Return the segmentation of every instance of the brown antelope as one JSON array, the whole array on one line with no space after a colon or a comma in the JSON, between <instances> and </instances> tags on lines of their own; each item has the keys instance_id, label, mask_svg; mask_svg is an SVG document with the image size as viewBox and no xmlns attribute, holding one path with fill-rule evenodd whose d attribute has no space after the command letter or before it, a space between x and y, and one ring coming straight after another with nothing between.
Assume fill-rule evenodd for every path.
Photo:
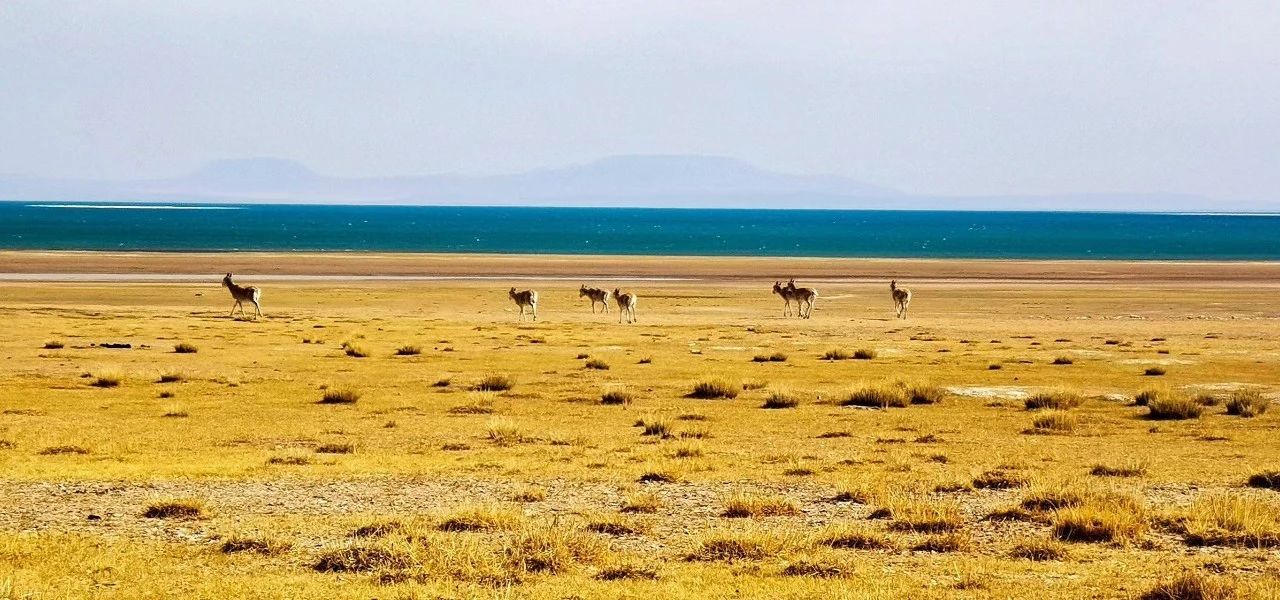
<instances>
[{"instance_id":1,"label":"brown antelope","mask_svg":"<svg viewBox=\"0 0 1280 600\"><path fill-rule=\"evenodd\" d=\"M243 305L243 301L249 301L254 304L256 313L255 318L263 316L260 307L261 292L260 288L249 286L248 287L235 284L232 280L232 274L228 272L222 281L222 285L228 289L235 301L233 307L229 316L233 316L237 307L239 307L241 312L242 317L246 317Z\"/></svg>"},{"instance_id":2,"label":"brown antelope","mask_svg":"<svg viewBox=\"0 0 1280 600\"><path fill-rule=\"evenodd\" d=\"M596 312L596 304L599 303L603 305L603 312L606 313L610 312L609 305L609 300L610 294L608 290L596 288L589 288L584 285L580 285L580 297L588 297L591 301L591 307L593 314Z\"/></svg>"},{"instance_id":3,"label":"brown antelope","mask_svg":"<svg viewBox=\"0 0 1280 600\"><path fill-rule=\"evenodd\" d=\"M613 295L620 311L619 322L622 323L625 316L627 323L633 323L637 321L635 312L638 297L633 292L621 292L620 289L615 288Z\"/></svg>"},{"instance_id":4,"label":"brown antelope","mask_svg":"<svg viewBox=\"0 0 1280 600\"><path fill-rule=\"evenodd\" d=\"M779 295L784 301L784 317L787 317L791 315L791 305L793 297L789 288L784 286L776 280L773 286L772 293Z\"/></svg>"},{"instance_id":5,"label":"brown antelope","mask_svg":"<svg viewBox=\"0 0 1280 600\"><path fill-rule=\"evenodd\" d=\"M787 288L797 304L797 309L799 316L806 319L810 318L816 300L818 296L817 289L796 287L794 279L789 281ZM808 306L807 311L805 308L806 302Z\"/></svg>"},{"instance_id":6,"label":"brown antelope","mask_svg":"<svg viewBox=\"0 0 1280 600\"><path fill-rule=\"evenodd\" d=\"M531 310L533 321L537 321L537 309L538 295L536 291L532 290L517 291L513 286L509 291L509 297L516 303L520 310L519 319L522 320L527 306Z\"/></svg>"},{"instance_id":7,"label":"brown antelope","mask_svg":"<svg viewBox=\"0 0 1280 600\"><path fill-rule=\"evenodd\" d=\"M907 310L912 297L911 291L904 288L898 288L896 284L896 280L891 280L890 288L897 318L906 319Z\"/></svg>"}]
</instances>

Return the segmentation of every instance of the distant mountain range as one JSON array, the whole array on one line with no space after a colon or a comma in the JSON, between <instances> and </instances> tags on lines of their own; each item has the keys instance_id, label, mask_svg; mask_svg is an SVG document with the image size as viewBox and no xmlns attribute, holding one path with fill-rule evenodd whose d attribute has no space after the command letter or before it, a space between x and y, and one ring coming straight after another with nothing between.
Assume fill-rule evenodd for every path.
<instances>
[{"instance_id":1,"label":"distant mountain range","mask_svg":"<svg viewBox=\"0 0 1280 600\"><path fill-rule=\"evenodd\" d=\"M594 206L883 209L1147 211L1154 212L1242 211L1275 212L1280 205L1236 203L1229 207L1205 197L1173 194L1109 194L1021 196L918 196L834 175L793 175L766 170L735 159L703 156L635 155L609 157L587 164L506 175L484 176L444 175L346 178L321 175L296 162L269 157L213 161L190 175L170 179L109 181L0 177L0 200L45 201L240 202L375 204Z\"/></svg>"}]
</instances>

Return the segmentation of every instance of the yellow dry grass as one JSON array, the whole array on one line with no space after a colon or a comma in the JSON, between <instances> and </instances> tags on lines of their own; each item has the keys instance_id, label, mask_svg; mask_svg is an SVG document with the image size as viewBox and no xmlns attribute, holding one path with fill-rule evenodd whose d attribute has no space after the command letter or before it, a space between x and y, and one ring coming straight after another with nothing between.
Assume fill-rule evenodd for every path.
<instances>
[{"instance_id":1,"label":"yellow dry grass","mask_svg":"<svg viewBox=\"0 0 1280 600\"><path fill-rule=\"evenodd\" d=\"M1149 385L1148 366L1170 366L1159 384L1184 397L1249 389L1270 399L1280 378L1280 322L1273 288L1184 283L913 283L912 319L894 320L882 284L816 282L824 298L811 320L785 319L767 284L730 281L632 284L645 299L644 322L624 328L576 298L578 282L539 282L540 321L519 323L505 290L528 282L258 282L266 290L265 319L228 320L226 292L211 284L0 284L3 411L0 426L0 590L12 597L566 597L777 598L1134 597L1207 564L1242 595L1279 586L1275 569L1258 569L1274 556L1273 489L1247 487L1250 476L1280 469L1275 410L1242 419L1207 405L1198 419L1152 420L1130 399ZM1026 398L1064 390L1083 399L1068 415L1026 411ZM148 506L177 499L200 508L195 519L148 519ZM1037 417L1080 423L1069 435L1024 435ZM822 360L831 348L875 348L871 360ZM784 410L760 409L779 389L804 400ZM1025 501L1024 518L986 518ZM1172 524L1156 509L1180 507ZM584 368L584 354L610 368ZM857 394L877 397L845 406ZM180 342L200 351L173 352Z\"/></svg>"}]
</instances>

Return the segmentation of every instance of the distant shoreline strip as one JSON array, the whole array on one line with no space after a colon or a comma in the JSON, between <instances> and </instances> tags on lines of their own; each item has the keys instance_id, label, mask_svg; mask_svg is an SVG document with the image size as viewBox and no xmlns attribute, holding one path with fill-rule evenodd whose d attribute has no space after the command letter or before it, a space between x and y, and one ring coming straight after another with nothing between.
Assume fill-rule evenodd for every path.
<instances>
[{"instance_id":1,"label":"distant shoreline strip","mask_svg":"<svg viewBox=\"0 0 1280 600\"><path fill-rule=\"evenodd\" d=\"M40 208L89 209L141 210L241 210L243 207L227 206L204 206L170 205L121 204L28 204L27 207Z\"/></svg>"}]
</instances>

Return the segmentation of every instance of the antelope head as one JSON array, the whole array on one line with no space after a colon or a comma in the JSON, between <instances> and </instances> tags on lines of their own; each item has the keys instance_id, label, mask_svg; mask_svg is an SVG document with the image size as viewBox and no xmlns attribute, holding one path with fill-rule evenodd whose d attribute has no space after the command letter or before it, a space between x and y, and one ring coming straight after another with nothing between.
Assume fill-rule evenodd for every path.
<instances>
[{"instance_id":1,"label":"antelope head","mask_svg":"<svg viewBox=\"0 0 1280 600\"><path fill-rule=\"evenodd\" d=\"M229 271L225 276L222 281L222 285L229 288L232 284L232 275Z\"/></svg>"}]
</instances>

